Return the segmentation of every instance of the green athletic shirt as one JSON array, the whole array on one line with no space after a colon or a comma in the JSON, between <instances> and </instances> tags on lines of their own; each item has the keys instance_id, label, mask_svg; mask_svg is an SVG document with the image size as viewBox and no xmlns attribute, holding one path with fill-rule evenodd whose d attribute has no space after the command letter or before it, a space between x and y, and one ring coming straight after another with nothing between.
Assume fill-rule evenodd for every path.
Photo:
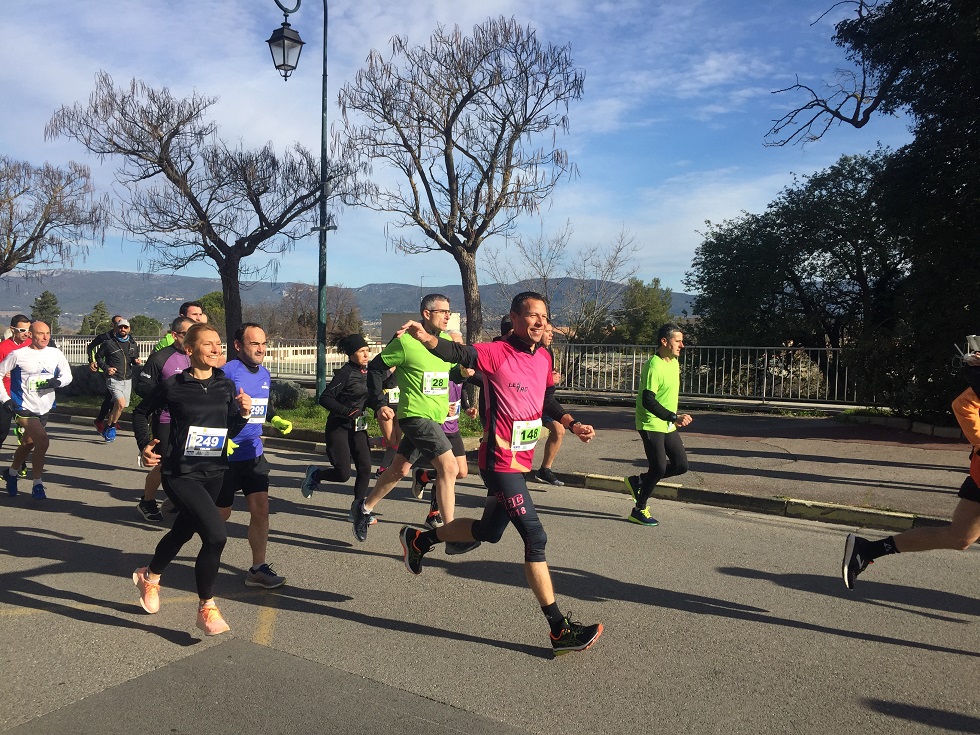
<instances>
[{"instance_id":1,"label":"green athletic shirt","mask_svg":"<svg viewBox=\"0 0 980 735\"><path fill-rule=\"evenodd\" d=\"M635 422L636 429L665 433L676 431L676 426L655 416L644 408L642 402L643 391L648 390L652 392L659 403L673 413L677 412L679 398L680 372L679 360L675 359L667 361L655 355L642 366L639 389L636 399Z\"/></svg>"},{"instance_id":2,"label":"green athletic shirt","mask_svg":"<svg viewBox=\"0 0 980 735\"><path fill-rule=\"evenodd\" d=\"M404 333L387 344L381 353L382 361L389 367L394 367L400 393L397 414L398 419L416 417L427 418L441 425L447 418L449 407L449 373L453 365L434 355L416 339ZM439 336L446 340L451 339L447 333L441 332Z\"/></svg>"}]
</instances>

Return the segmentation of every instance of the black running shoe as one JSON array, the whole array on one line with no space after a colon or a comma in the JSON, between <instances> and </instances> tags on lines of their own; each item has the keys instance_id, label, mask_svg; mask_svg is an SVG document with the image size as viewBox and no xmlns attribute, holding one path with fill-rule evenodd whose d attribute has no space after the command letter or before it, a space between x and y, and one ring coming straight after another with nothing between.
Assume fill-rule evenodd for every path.
<instances>
[{"instance_id":1,"label":"black running shoe","mask_svg":"<svg viewBox=\"0 0 980 735\"><path fill-rule=\"evenodd\" d=\"M145 520L152 522L163 522L163 517L155 499L145 500L146 499L139 501L137 508L139 512Z\"/></svg>"},{"instance_id":2,"label":"black running shoe","mask_svg":"<svg viewBox=\"0 0 980 735\"><path fill-rule=\"evenodd\" d=\"M638 505L639 501L639 495L641 488L641 477L637 475L622 478L624 483L628 489L634 501L634 505Z\"/></svg>"},{"instance_id":3,"label":"black running shoe","mask_svg":"<svg viewBox=\"0 0 980 735\"><path fill-rule=\"evenodd\" d=\"M405 567L412 573L418 575L422 573L422 561L425 552L420 551L415 544L416 539L423 533L419 529L403 526L400 532L400 539L403 550Z\"/></svg>"},{"instance_id":4,"label":"black running shoe","mask_svg":"<svg viewBox=\"0 0 980 735\"><path fill-rule=\"evenodd\" d=\"M474 540L475 541L451 542L445 542L445 553L448 555L459 555L467 553L474 550L480 546L482 542Z\"/></svg>"},{"instance_id":5,"label":"black running shoe","mask_svg":"<svg viewBox=\"0 0 980 735\"><path fill-rule=\"evenodd\" d=\"M867 558L867 551L872 542L855 534L848 534L846 541L842 565L842 576L847 589L853 589L857 576L862 573L873 560Z\"/></svg>"},{"instance_id":6,"label":"black running shoe","mask_svg":"<svg viewBox=\"0 0 980 735\"><path fill-rule=\"evenodd\" d=\"M565 483L559 480L554 474L551 469L542 467L537 471L536 475L537 481L555 486L564 486Z\"/></svg>"},{"instance_id":7,"label":"black running shoe","mask_svg":"<svg viewBox=\"0 0 980 735\"><path fill-rule=\"evenodd\" d=\"M411 489L413 496L417 499L421 499L426 484L422 479L423 475L425 474L426 470L419 468L414 471Z\"/></svg>"},{"instance_id":8,"label":"black running shoe","mask_svg":"<svg viewBox=\"0 0 980 735\"><path fill-rule=\"evenodd\" d=\"M569 652L580 651L590 648L603 632L603 624L597 624L583 627L582 623L571 621L567 615L564 620L564 627L561 633L557 638L552 633L550 636L555 657Z\"/></svg>"},{"instance_id":9,"label":"black running shoe","mask_svg":"<svg viewBox=\"0 0 980 735\"><path fill-rule=\"evenodd\" d=\"M358 541L364 542L367 538L368 528L371 524L372 515L363 510L362 501L356 499L352 504L351 508L353 532L355 537Z\"/></svg>"}]
</instances>

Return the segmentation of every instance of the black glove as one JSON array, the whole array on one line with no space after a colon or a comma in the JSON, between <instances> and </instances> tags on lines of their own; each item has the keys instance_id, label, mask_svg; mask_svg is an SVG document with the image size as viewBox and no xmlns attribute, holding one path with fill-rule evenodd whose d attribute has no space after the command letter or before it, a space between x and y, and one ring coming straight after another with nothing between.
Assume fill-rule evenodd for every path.
<instances>
[{"instance_id":1,"label":"black glove","mask_svg":"<svg viewBox=\"0 0 980 735\"><path fill-rule=\"evenodd\" d=\"M11 413L16 415L18 408L13 399L9 399L3 403L3 407Z\"/></svg>"},{"instance_id":2,"label":"black glove","mask_svg":"<svg viewBox=\"0 0 980 735\"><path fill-rule=\"evenodd\" d=\"M43 381L39 381L35 387L36 390L49 389L55 389L61 386L61 381L57 378L52 378Z\"/></svg>"}]
</instances>

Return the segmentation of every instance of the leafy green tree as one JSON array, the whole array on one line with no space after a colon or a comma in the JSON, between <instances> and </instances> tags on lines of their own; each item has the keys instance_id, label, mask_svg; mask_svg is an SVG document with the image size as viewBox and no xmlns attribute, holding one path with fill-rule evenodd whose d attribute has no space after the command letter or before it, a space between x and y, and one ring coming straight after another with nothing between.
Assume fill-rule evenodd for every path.
<instances>
[{"instance_id":1,"label":"leafy green tree","mask_svg":"<svg viewBox=\"0 0 980 735\"><path fill-rule=\"evenodd\" d=\"M656 337L659 327L670 320L672 304L671 292L670 288L662 288L659 279L655 278L647 285L641 279L630 278L623 292L619 308L613 311L616 341L626 344L634 344L651 345L656 343Z\"/></svg>"},{"instance_id":2,"label":"leafy green tree","mask_svg":"<svg viewBox=\"0 0 980 735\"><path fill-rule=\"evenodd\" d=\"M162 333L163 325L156 319L143 315L137 315L129 319L131 327L131 335L138 337L159 337Z\"/></svg>"},{"instance_id":3,"label":"leafy green tree","mask_svg":"<svg viewBox=\"0 0 980 735\"><path fill-rule=\"evenodd\" d=\"M890 217L908 240L908 271L893 327L877 332L877 346L869 333L865 344L871 362L891 367L878 369L879 397L900 411L925 416L948 416L949 396L964 383L949 366L949 360L922 346L961 343L964 335L979 331L974 308L976 285L980 280L980 260L976 256L976 234L980 229L980 109L980 4L973 0L855 0L854 15L837 24L834 39L854 68L838 71L836 82L825 85L830 95L799 83L783 91L805 95L804 102L777 121L768 134L774 145L819 139L836 123L862 128L877 114L908 113L915 140L897 152L881 178L880 215Z\"/></svg>"},{"instance_id":4,"label":"leafy green tree","mask_svg":"<svg viewBox=\"0 0 980 735\"><path fill-rule=\"evenodd\" d=\"M104 301L100 301L93 307L93 311L83 317L79 331L79 334L86 335L94 335L106 332L111 328L111 317Z\"/></svg>"},{"instance_id":5,"label":"leafy green tree","mask_svg":"<svg viewBox=\"0 0 980 735\"><path fill-rule=\"evenodd\" d=\"M891 156L883 150L867 156L844 156L835 164L787 187L762 215L747 214L719 225L709 225L703 242L699 246L683 284L697 293L694 309L701 319L695 331L700 339L714 344L785 345L836 347L853 344L896 326L897 295L909 276L908 240L889 217L883 214L881 178Z\"/></svg>"},{"instance_id":6,"label":"leafy green tree","mask_svg":"<svg viewBox=\"0 0 980 735\"><path fill-rule=\"evenodd\" d=\"M235 330L241 325L241 320L231 327L231 332L229 333L225 324L226 316L225 305L223 295L221 291L213 291L197 299L202 304L202 309L208 317L208 323L216 328L224 339L230 339L229 334L233 335Z\"/></svg>"},{"instance_id":7,"label":"leafy green tree","mask_svg":"<svg viewBox=\"0 0 980 735\"><path fill-rule=\"evenodd\" d=\"M32 320L40 320L49 325L52 334L58 334L60 329L59 320L61 312L57 297L51 291L45 290L35 299L32 306L31 317Z\"/></svg>"}]
</instances>

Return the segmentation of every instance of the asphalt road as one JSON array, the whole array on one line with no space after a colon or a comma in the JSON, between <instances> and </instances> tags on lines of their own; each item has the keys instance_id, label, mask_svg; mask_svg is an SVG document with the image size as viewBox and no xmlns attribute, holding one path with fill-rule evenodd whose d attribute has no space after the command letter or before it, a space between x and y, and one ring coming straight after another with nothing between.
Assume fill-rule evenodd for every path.
<instances>
[{"instance_id":1,"label":"asphalt road","mask_svg":"<svg viewBox=\"0 0 980 735\"><path fill-rule=\"evenodd\" d=\"M862 576L855 591L846 591L838 575L845 527L668 502L658 505L661 526L652 530L623 522L623 498L581 487L533 493L549 534L548 554L561 607L583 622L603 621L607 630L591 650L553 659L543 618L525 584L520 539L510 528L500 543L457 558L433 552L419 578L405 571L396 534L401 524L422 521L426 507L400 488L381 505L381 521L362 545L353 539L346 519L350 487L304 499L297 488L310 455L271 451L274 482L270 559L289 581L275 592L246 589L242 574L249 561L242 502L233 517L216 594L232 633L206 640L194 626L193 557L198 547L193 540L164 576L161 613L149 617L139 607L130 574L147 561L162 528L143 522L134 509L143 473L135 467L135 443L128 435L107 446L91 430L54 424L46 502L0 496L0 635L4 696L0 702L0 730L21 733L339 733L372 731L380 733L951 733L980 732L980 700L975 693L980 664L980 606L977 601L978 550L884 558ZM473 477L460 482L459 515L477 513L483 492Z\"/></svg>"}]
</instances>

